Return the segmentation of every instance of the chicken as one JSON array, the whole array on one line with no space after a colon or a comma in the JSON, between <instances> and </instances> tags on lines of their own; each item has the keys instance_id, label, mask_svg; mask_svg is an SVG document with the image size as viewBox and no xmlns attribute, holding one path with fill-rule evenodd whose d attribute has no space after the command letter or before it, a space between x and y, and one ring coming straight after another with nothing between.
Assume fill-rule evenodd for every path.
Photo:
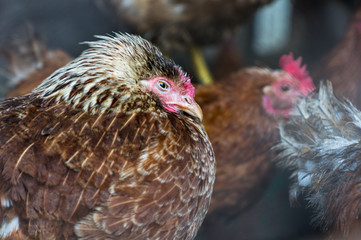
<instances>
[{"instance_id":1,"label":"chicken","mask_svg":"<svg viewBox=\"0 0 361 240\"><path fill-rule=\"evenodd\" d=\"M360 121L361 113L349 101L334 95L331 82L321 82L319 93L300 102L299 107L299 112L295 112L288 121L280 125L281 142L276 148L280 151L277 160L280 165L291 170L293 182L289 192L291 201L295 201L299 195L305 196L309 206L313 207L315 214L313 221L331 234L336 233L337 239L351 239L349 234L354 234L354 227L359 232L360 227L361 207L360 175L361 171L360 150L361 125Z\"/></svg>"},{"instance_id":2,"label":"chicken","mask_svg":"<svg viewBox=\"0 0 361 240\"><path fill-rule=\"evenodd\" d=\"M120 19L124 20L134 27L136 33L146 36L161 45L165 49L172 49L183 48L188 45L193 44L198 46L208 44L216 43L221 41L236 29L236 27L248 20L257 8L273 1L271 0L229 0L225 1L219 0L201 0L197 1L181 0L156 0L151 2L142 0L127 1L123 0L109 0L112 10L116 11Z\"/></svg>"},{"instance_id":3,"label":"chicken","mask_svg":"<svg viewBox=\"0 0 361 240\"><path fill-rule=\"evenodd\" d=\"M28 32L26 36L11 42L8 47L1 50L9 63L7 67L4 71L8 79L9 79L8 84L11 90L7 92L6 97L15 97L28 93L50 75L57 69L63 66L72 60L71 56L60 50L51 50L47 48L45 44L38 39L33 31L32 32Z\"/></svg>"},{"instance_id":4,"label":"chicken","mask_svg":"<svg viewBox=\"0 0 361 240\"><path fill-rule=\"evenodd\" d=\"M284 71L273 71L268 69L254 67L240 70L229 77L219 81L215 84L206 86L196 85L196 100L205 110L204 124L214 147L217 158L217 176L213 198L209 212L218 212L213 216L232 216L241 212L258 199L267 185L273 166L269 160L274 155L269 149L274 145L278 138L277 123L274 118L287 117L290 111L301 95L305 95L314 89L312 81L307 74L305 68L301 68L301 59L293 60L293 55L281 57L280 65L284 68ZM31 79L39 83L43 79ZM263 144L261 148L255 149L259 144ZM42 70L38 69L38 77ZM288 104L290 109L284 109ZM297 78L291 77L292 74ZM281 88L285 89L283 93Z\"/></svg>"},{"instance_id":5,"label":"chicken","mask_svg":"<svg viewBox=\"0 0 361 240\"><path fill-rule=\"evenodd\" d=\"M20 97L7 99L0 103L0 238L5 239L193 239L203 220L209 205L215 174L215 160L211 144L201 124L202 111L194 100L194 88L185 73L171 61L163 57L156 47L137 36L117 34L113 37L99 36L99 41L89 43L90 48L79 57L55 72L29 94Z\"/></svg>"},{"instance_id":6,"label":"chicken","mask_svg":"<svg viewBox=\"0 0 361 240\"><path fill-rule=\"evenodd\" d=\"M326 79L332 81L336 93L346 97L358 107L361 107L361 95L359 91L361 87L361 13L361 5L360 5L351 20L350 24L342 41L316 64L312 69L311 74L314 79Z\"/></svg>"},{"instance_id":7,"label":"chicken","mask_svg":"<svg viewBox=\"0 0 361 240\"><path fill-rule=\"evenodd\" d=\"M314 85L305 68L301 66L301 58L295 61L292 54L283 56L280 60L280 66L284 69L275 71L264 68L252 67L241 70L222 80L210 85L196 87L196 100L201 106L205 114L203 122L213 146L217 161L217 174L209 214L233 216L239 213L260 196L265 187L272 168L270 160L274 154L269 150L278 139L278 132L276 118L286 118L294 107L298 99L314 89Z\"/></svg>"},{"instance_id":8,"label":"chicken","mask_svg":"<svg viewBox=\"0 0 361 240\"><path fill-rule=\"evenodd\" d=\"M129 24L136 34L140 34L145 37L156 43L165 51L170 54L174 51L185 50L189 50L196 75L201 82L205 84L209 84L213 82L213 78L209 70L201 52L198 47L205 45L220 43L231 36L240 25L250 18L257 8L274 0L200 0L196 1L182 0L157 0L153 1L137 0L130 1L120 0L110 0L108 3L109 8L118 15L121 21Z\"/></svg>"}]
</instances>

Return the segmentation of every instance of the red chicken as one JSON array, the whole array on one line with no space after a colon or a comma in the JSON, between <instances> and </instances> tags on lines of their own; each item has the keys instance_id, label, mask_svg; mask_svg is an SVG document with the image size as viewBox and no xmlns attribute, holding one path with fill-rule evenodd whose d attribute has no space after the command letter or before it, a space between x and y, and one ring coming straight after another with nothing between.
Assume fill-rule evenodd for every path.
<instances>
[{"instance_id":1,"label":"red chicken","mask_svg":"<svg viewBox=\"0 0 361 240\"><path fill-rule=\"evenodd\" d=\"M194 88L181 68L168 60L151 44L140 37L118 34L113 37L100 37L100 41L88 43L92 46L79 57L54 73L29 94L20 97L7 99L0 103L0 238L5 239L193 239L203 220L209 205L215 174L215 161L211 145L201 123L202 113L194 98Z\"/></svg>"},{"instance_id":2,"label":"red chicken","mask_svg":"<svg viewBox=\"0 0 361 240\"><path fill-rule=\"evenodd\" d=\"M294 60L292 54L281 57L280 66L284 69L275 71L270 69L253 67L241 70L222 80L210 85L196 87L196 100L201 106L204 112L204 118L203 123L213 145L217 161L217 176L209 212L221 215L232 216L243 210L257 199L263 191L272 168L270 161L273 155L270 149L278 139L278 132L276 118L287 118L289 114L300 97L307 94L314 89L314 85L305 68L301 66L301 59Z\"/></svg>"},{"instance_id":3,"label":"red chicken","mask_svg":"<svg viewBox=\"0 0 361 240\"><path fill-rule=\"evenodd\" d=\"M360 160L361 114L348 100L338 98L334 95L331 83L329 81L325 84L321 83L319 94L310 98L305 98L299 105L299 112L288 121L280 126L281 142L277 148L281 151L277 159L280 165L292 170L293 184L290 189L290 197L293 201L301 194L306 197L310 207L316 208L314 222L335 235L336 239L360 239L361 213L361 197L360 184L361 164Z\"/></svg>"},{"instance_id":4,"label":"red chicken","mask_svg":"<svg viewBox=\"0 0 361 240\"><path fill-rule=\"evenodd\" d=\"M361 107L361 96L360 92L361 84L361 4L360 6L352 18L346 34L341 42L324 57L323 57L321 61L314 66L312 72L313 79L327 79L332 81L336 94L346 97L352 101L356 106Z\"/></svg>"}]
</instances>

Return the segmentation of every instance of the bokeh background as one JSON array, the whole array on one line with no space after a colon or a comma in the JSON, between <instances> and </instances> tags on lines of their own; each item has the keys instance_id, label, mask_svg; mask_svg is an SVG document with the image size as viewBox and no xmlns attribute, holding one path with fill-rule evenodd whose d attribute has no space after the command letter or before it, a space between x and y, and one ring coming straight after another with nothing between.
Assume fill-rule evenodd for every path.
<instances>
[{"instance_id":1,"label":"bokeh background","mask_svg":"<svg viewBox=\"0 0 361 240\"><path fill-rule=\"evenodd\" d=\"M262 66L277 67L280 56L291 51L297 56L303 56L303 62L310 66L318 60L341 39L345 31L349 20L360 1L352 0L275 0L272 4L259 9L253 17L236 31L236 49L243 66ZM133 32L132 28L125 22L120 21L113 11L106 7L106 2L99 0L20 0L14 1L0 0L0 48L6 48L8 43L22 37L24 33L30 29L51 49L61 49L74 57L78 56L87 46L78 43L89 40L94 40L94 35L108 34L114 32ZM197 239L201 240L212 239L253 239L257 240L288 239L318 239L323 236L319 229L313 227L310 221L312 214L302 200L294 207L290 207L288 199L289 173L278 170L275 174L267 190L260 201L256 202L241 216L222 223L222 227L210 230L206 225L200 231ZM215 44L201 48L211 69L217 64L216 57L221 47ZM4 59L0 56L0 97L4 96L9 87L3 67L5 63ZM193 71L188 60L181 53L173 56L177 62L193 75Z\"/></svg>"}]
</instances>

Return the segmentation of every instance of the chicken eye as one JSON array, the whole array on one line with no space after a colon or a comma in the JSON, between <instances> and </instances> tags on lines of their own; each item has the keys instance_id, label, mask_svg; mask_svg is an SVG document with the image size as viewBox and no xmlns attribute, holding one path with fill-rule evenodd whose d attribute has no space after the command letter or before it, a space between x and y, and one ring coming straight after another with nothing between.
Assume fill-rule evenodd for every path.
<instances>
[{"instance_id":1,"label":"chicken eye","mask_svg":"<svg viewBox=\"0 0 361 240\"><path fill-rule=\"evenodd\" d=\"M290 87L286 85L282 85L281 88L282 91L285 92L289 91L290 89Z\"/></svg>"},{"instance_id":2,"label":"chicken eye","mask_svg":"<svg viewBox=\"0 0 361 240\"><path fill-rule=\"evenodd\" d=\"M157 83L160 90L165 91L163 90L168 90L169 88L169 87L168 83L167 83L163 81L158 81L158 83Z\"/></svg>"}]
</instances>

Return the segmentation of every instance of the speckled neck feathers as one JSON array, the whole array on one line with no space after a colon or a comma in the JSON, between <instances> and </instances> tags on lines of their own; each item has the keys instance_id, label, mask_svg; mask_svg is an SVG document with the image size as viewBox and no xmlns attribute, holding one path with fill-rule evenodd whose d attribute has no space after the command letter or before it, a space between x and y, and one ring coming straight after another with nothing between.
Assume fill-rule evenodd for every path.
<instances>
[{"instance_id":1,"label":"speckled neck feathers","mask_svg":"<svg viewBox=\"0 0 361 240\"><path fill-rule=\"evenodd\" d=\"M95 114L104 112L108 110L115 112L125 112L156 111L157 100L151 94L147 93L139 83L140 80L144 80L156 76L162 76L182 80L180 75L184 76L179 67L175 65L172 61L165 59L159 50L147 41L139 37L135 36L116 34L115 37L98 36L101 40L94 42L87 42L91 48L83 52L81 56L74 60L64 67L56 71L34 90L35 93L40 93L41 97L59 102L63 101L71 105L76 108L81 108L85 111Z\"/></svg>"}]
</instances>

